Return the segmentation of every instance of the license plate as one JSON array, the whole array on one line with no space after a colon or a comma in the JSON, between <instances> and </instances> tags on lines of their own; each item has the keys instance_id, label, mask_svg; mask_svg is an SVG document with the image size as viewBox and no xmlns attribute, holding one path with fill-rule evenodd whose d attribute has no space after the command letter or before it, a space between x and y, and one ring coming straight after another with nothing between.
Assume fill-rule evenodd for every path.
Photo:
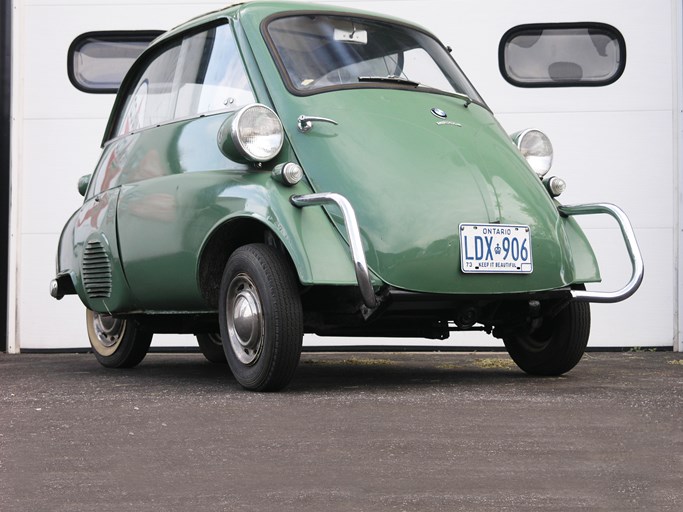
<instances>
[{"instance_id":1,"label":"license plate","mask_svg":"<svg viewBox=\"0 0 683 512\"><path fill-rule=\"evenodd\" d=\"M519 225L477 224L461 223L460 228L461 268L464 273L518 273L527 274L533 271L530 230L529 226Z\"/></svg>"}]
</instances>

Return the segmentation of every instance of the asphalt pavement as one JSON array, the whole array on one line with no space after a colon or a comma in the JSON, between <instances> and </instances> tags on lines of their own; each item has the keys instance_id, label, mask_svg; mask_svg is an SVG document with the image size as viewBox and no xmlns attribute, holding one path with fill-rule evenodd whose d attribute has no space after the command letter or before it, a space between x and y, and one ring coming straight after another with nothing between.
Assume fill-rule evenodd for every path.
<instances>
[{"instance_id":1,"label":"asphalt pavement","mask_svg":"<svg viewBox=\"0 0 683 512\"><path fill-rule=\"evenodd\" d=\"M12 511L184 511L598 511L683 511L683 354L667 352L588 353L573 371L560 378L532 378L519 371L505 354L438 353L304 353L293 383L283 393L259 394L242 390L224 366L207 363L200 354L151 354L134 370L109 370L99 366L91 354L0 354L0 511Z\"/></svg>"}]
</instances>

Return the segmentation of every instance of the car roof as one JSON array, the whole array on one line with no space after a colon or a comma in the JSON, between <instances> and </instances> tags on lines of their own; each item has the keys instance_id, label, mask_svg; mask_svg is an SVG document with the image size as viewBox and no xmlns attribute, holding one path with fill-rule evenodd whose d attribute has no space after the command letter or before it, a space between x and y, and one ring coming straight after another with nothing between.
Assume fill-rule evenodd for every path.
<instances>
[{"instance_id":1,"label":"car roof","mask_svg":"<svg viewBox=\"0 0 683 512\"><path fill-rule=\"evenodd\" d=\"M378 17L403 23L414 24L398 18L370 11L327 4L321 4L302 2L255 0L238 2L198 16L187 21L175 27L158 37L150 46L153 46L160 42L173 37L177 34L222 19L240 19L244 17L255 18L259 21L279 13L292 12L331 12L349 14L356 14L360 16L367 16ZM424 30L422 27L416 27Z\"/></svg>"}]
</instances>

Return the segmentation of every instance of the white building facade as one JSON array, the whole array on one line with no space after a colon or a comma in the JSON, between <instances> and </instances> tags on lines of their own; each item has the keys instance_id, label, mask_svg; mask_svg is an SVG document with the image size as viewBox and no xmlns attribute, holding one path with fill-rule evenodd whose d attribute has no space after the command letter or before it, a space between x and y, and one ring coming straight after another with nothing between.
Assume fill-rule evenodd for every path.
<instances>
[{"instance_id":1,"label":"white building facade","mask_svg":"<svg viewBox=\"0 0 683 512\"><path fill-rule=\"evenodd\" d=\"M681 256L681 110L683 106L681 50L683 15L680 1L582 0L560 3L541 0L455 0L402 0L336 1L330 3L398 16L428 28L453 49L453 55L509 133L533 126L547 132L555 148L554 174L565 179L569 187L561 198L564 203L610 202L618 205L629 214L645 260L645 279L638 293L620 304L592 305L593 325L589 347L663 347L683 351L681 303L683 284L679 271ZM6 0L2 15L7 28L3 49L8 55L3 86L3 138L8 148L2 149L2 225L8 225L6 236L7 276L0 286L6 288L6 303L0 302L6 336L4 349L10 353L47 349L78 349L88 347L84 309L75 295L56 302L47 291L54 274L55 251L62 226L83 200L75 188L79 177L92 171L98 159L102 135L115 94L92 94L77 89L67 77L67 53L74 38L91 31L166 30L198 14L224 6L225 2L74 0ZM531 24L548 25L579 23L605 24L622 34L626 53L625 68L614 82L600 86L521 87L508 82L501 71L499 49L504 36L513 28ZM617 289L630 277L630 265L617 225L609 218L578 219L587 232L600 262L604 282L593 289ZM455 334L446 342L429 342L429 346L468 347L503 346L497 341L476 333ZM396 344L398 340L344 339L325 340L307 336L306 345L359 345ZM194 345L191 336L158 336L153 343L158 347ZM407 344L424 345L423 340L402 340Z\"/></svg>"}]
</instances>

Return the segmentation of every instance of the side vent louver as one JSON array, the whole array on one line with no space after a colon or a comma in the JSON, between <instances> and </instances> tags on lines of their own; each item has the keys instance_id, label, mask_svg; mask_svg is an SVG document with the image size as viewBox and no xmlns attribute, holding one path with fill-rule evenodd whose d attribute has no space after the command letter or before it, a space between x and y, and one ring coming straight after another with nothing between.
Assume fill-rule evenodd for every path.
<instances>
[{"instance_id":1,"label":"side vent louver","mask_svg":"<svg viewBox=\"0 0 683 512\"><path fill-rule=\"evenodd\" d=\"M100 241L89 241L84 250L83 259L82 274L84 287L86 292L90 298L109 298L112 290L112 270L110 261L104 246Z\"/></svg>"}]
</instances>

